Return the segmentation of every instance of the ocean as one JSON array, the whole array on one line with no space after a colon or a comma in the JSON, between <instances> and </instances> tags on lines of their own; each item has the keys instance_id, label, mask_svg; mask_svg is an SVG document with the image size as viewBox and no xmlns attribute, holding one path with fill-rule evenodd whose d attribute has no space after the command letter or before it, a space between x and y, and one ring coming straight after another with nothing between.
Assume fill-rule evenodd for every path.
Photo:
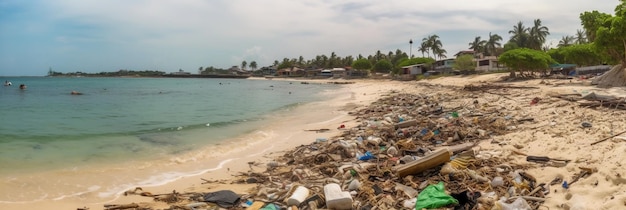
<instances>
[{"instance_id":1,"label":"ocean","mask_svg":"<svg viewBox=\"0 0 626 210\"><path fill-rule=\"evenodd\" d=\"M10 80L14 86L0 86L0 203L25 203L44 200L57 200L92 192L103 198L113 196L130 186L163 184L184 176L203 173L209 170L201 165L180 167L174 166L212 155L196 152L201 148L220 144L246 134L250 137L266 138L271 135L258 130L275 116L288 115L290 110L300 105L319 100L340 86L327 84L303 84L295 81L273 80L179 78L107 78L73 77L0 77L1 81ZM143 170L135 175L129 174L129 170ZM19 84L24 84L28 87L24 91L18 88ZM92 175L96 175L103 180L91 180ZM72 95L70 91L77 91L83 95ZM102 177L102 173L111 173L110 177ZM70 189L59 193L57 188ZM46 180L53 176L57 180Z\"/></svg>"}]
</instances>

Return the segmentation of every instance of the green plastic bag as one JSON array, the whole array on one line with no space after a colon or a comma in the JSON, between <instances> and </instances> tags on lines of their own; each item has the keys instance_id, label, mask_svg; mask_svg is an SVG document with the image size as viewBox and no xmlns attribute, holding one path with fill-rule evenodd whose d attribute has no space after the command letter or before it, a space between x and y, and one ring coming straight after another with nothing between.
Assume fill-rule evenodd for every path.
<instances>
[{"instance_id":1,"label":"green plastic bag","mask_svg":"<svg viewBox=\"0 0 626 210\"><path fill-rule=\"evenodd\" d=\"M415 209L420 210L424 208L429 209L438 208L446 206L452 204L458 204L458 201L456 199L445 193L444 184L443 182L439 182L438 184L434 185L430 185L420 192L418 196L416 204Z\"/></svg>"}]
</instances>

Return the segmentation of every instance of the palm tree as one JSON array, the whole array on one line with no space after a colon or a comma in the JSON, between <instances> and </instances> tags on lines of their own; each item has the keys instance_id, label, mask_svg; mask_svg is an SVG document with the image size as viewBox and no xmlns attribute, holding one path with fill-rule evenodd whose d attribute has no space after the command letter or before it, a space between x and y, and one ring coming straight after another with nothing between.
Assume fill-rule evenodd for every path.
<instances>
[{"instance_id":1,"label":"palm tree","mask_svg":"<svg viewBox=\"0 0 626 210\"><path fill-rule=\"evenodd\" d=\"M429 50L433 52L433 56L435 57L437 56L437 52L442 49L442 44L440 40L439 41L439 36L435 34L431 35L430 35L422 40L423 44L425 41L427 49L431 49ZM430 58L430 54L428 52L428 54Z\"/></svg>"},{"instance_id":2,"label":"palm tree","mask_svg":"<svg viewBox=\"0 0 626 210\"><path fill-rule=\"evenodd\" d=\"M445 58L448 56L444 55L448 52L444 49L438 48L435 53L435 55L439 57L439 59Z\"/></svg>"},{"instance_id":3,"label":"palm tree","mask_svg":"<svg viewBox=\"0 0 626 210\"><path fill-rule=\"evenodd\" d=\"M481 38L480 36L476 36L473 42L468 43L470 47L469 48L476 52L479 52L483 50L483 48L486 43L486 41L485 40L481 40Z\"/></svg>"},{"instance_id":4,"label":"palm tree","mask_svg":"<svg viewBox=\"0 0 626 210\"><path fill-rule=\"evenodd\" d=\"M500 47L501 47L501 45L500 41L502 41L502 37L497 34L492 34L490 31L489 36L489 40L487 40L484 46L486 54L491 55L496 55L496 49Z\"/></svg>"},{"instance_id":5,"label":"palm tree","mask_svg":"<svg viewBox=\"0 0 626 210\"><path fill-rule=\"evenodd\" d=\"M429 52L428 49L427 43L423 41L422 40L422 44L421 42L419 49L418 47L418 51L419 51L422 53L422 57L424 57L424 53L427 52Z\"/></svg>"},{"instance_id":6,"label":"palm tree","mask_svg":"<svg viewBox=\"0 0 626 210\"><path fill-rule=\"evenodd\" d=\"M250 66L250 67L253 71L256 70L257 66L257 62L256 61L252 61L249 66Z\"/></svg>"},{"instance_id":7,"label":"palm tree","mask_svg":"<svg viewBox=\"0 0 626 210\"><path fill-rule=\"evenodd\" d=\"M546 26L542 26L541 21L540 19L535 19L534 22L534 26L530 29L529 34L530 42L528 47L533 49L540 50L546 38L549 33L550 35L549 30Z\"/></svg>"},{"instance_id":8,"label":"palm tree","mask_svg":"<svg viewBox=\"0 0 626 210\"><path fill-rule=\"evenodd\" d=\"M527 31L528 33L528 28L525 28L522 22L520 21L514 26L513 30L511 30L507 33L512 34L512 35L510 39L510 42L516 43L518 47L525 47L527 46L528 36Z\"/></svg>"},{"instance_id":9,"label":"palm tree","mask_svg":"<svg viewBox=\"0 0 626 210\"><path fill-rule=\"evenodd\" d=\"M575 41L576 44L583 44L587 43L586 34L586 32L584 30L578 29L576 34Z\"/></svg>"},{"instance_id":10,"label":"palm tree","mask_svg":"<svg viewBox=\"0 0 626 210\"><path fill-rule=\"evenodd\" d=\"M556 46L560 47L564 47L569 46L573 44L575 40L575 38L576 37L572 36L566 35L568 36L563 36L561 40L560 40L558 45Z\"/></svg>"},{"instance_id":11,"label":"palm tree","mask_svg":"<svg viewBox=\"0 0 626 210\"><path fill-rule=\"evenodd\" d=\"M247 62L246 61L242 61L241 66L241 70L245 70L246 66L247 66Z\"/></svg>"}]
</instances>

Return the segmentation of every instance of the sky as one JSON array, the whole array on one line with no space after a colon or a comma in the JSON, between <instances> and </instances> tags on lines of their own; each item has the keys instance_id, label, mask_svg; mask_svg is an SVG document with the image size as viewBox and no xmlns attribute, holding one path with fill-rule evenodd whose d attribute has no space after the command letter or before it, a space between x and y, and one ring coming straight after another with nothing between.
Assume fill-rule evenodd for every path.
<instances>
[{"instance_id":1,"label":"sky","mask_svg":"<svg viewBox=\"0 0 626 210\"><path fill-rule=\"evenodd\" d=\"M532 26L534 19L541 19L551 34L547 38L546 44L555 46L563 36L574 35L581 26L579 16L582 12L595 10L613 15L618 0L445 0L201 0L0 0L0 76L45 76L49 69L59 72L110 72L122 69L135 70L157 70L166 72L185 71L197 73L199 67L228 68L242 63L256 61L258 67L273 65L274 61L303 56L306 61L318 55L329 55L333 52L339 56L373 55L379 50L385 54L398 49L416 56L422 56L417 50L422 39L433 34L438 35L450 59L457 51L466 50L477 35L486 40L490 32L503 36L502 45L510 38L509 30L521 20L525 26Z\"/></svg>"}]
</instances>

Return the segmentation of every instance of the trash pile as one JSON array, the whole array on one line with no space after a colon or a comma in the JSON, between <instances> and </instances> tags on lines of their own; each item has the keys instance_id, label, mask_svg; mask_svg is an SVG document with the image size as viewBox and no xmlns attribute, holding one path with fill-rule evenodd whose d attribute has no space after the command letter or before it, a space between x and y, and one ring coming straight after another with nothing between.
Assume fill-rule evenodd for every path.
<instances>
[{"instance_id":1,"label":"trash pile","mask_svg":"<svg viewBox=\"0 0 626 210\"><path fill-rule=\"evenodd\" d=\"M278 206L276 209L411 209L434 208L477 209L535 209L544 201L543 197L550 192L549 185L537 182L534 177L523 170L531 165L509 164L494 151L481 151L474 148L478 141L488 139L490 135L499 135L510 132L510 128L526 121L512 120L505 114L506 110L482 104L476 100L471 104L450 105L462 97L434 93L421 95L395 93L353 113L360 122L358 126L344 130L342 135L329 139L318 139L310 145L304 145L267 164L267 170L263 173L245 173L239 178L239 183L259 183L245 198L247 209L275 209L262 207L266 205Z\"/></svg>"},{"instance_id":2,"label":"trash pile","mask_svg":"<svg viewBox=\"0 0 626 210\"><path fill-rule=\"evenodd\" d=\"M511 158L499 151L484 150L476 146L481 140L489 140L491 136L501 135L514 131L519 124L532 123L533 118L514 119L511 115L517 107L503 107L484 100L481 92L492 87L470 87L454 89L458 94L443 93L437 90L450 87L432 86L432 93L414 94L393 92L365 108L349 113L357 118L358 125L351 128L341 125L342 134L329 139L319 138L309 145L303 145L266 164L266 171L241 173L234 183L257 184L248 194L237 197L227 192L216 200L214 193L200 193L156 195L143 195L162 199L173 204L169 209L217 209L216 203L222 208L259 210L276 209L423 209L443 208L448 209L537 209L545 200L545 196L550 193L550 187L562 183L557 180L550 183L540 183L526 170L537 166L529 163L523 164L512 163ZM527 156L528 162L540 163L567 161L543 157ZM186 205L174 202L186 198Z\"/></svg>"}]
</instances>

